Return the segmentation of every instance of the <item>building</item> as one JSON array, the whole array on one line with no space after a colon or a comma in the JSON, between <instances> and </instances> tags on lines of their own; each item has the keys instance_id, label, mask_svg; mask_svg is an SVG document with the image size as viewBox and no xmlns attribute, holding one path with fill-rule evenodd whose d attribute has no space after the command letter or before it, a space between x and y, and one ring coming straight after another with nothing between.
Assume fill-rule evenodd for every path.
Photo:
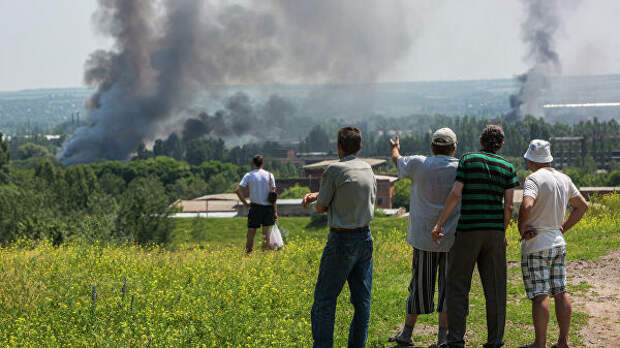
<instances>
[{"instance_id":1,"label":"building","mask_svg":"<svg viewBox=\"0 0 620 348\"><path fill-rule=\"evenodd\" d=\"M280 187L280 181L288 187L296 185L305 186L310 188L311 192L315 192L319 190L320 184L320 179L327 166L338 161L337 159L330 159L306 165L303 168L305 179L295 179L276 180L279 189ZM377 207L384 209L392 209L392 198L394 195L394 183L399 179L395 176L376 175L377 183L377 199L376 203ZM383 158L359 158L359 159L368 163L373 168L374 172L388 161Z\"/></svg>"},{"instance_id":2,"label":"building","mask_svg":"<svg viewBox=\"0 0 620 348\"><path fill-rule=\"evenodd\" d=\"M304 177L321 177L323 173L327 166L338 161L338 159L327 159L329 160L324 160L303 166ZM379 167L387 162L387 160L383 158L361 158L357 158L366 162L375 170Z\"/></svg>"},{"instance_id":3,"label":"building","mask_svg":"<svg viewBox=\"0 0 620 348\"><path fill-rule=\"evenodd\" d=\"M309 216L313 214L314 210L311 208L304 208L301 203L302 203L302 199L278 199L277 202L278 216L283 217L292 217ZM244 205L239 202L235 207L237 210L238 216L248 216L248 209Z\"/></svg>"},{"instance_id":4,"label":"building","mask_svg":"<svg viewBox=\"0 0 620 348\"><path fill-rule=\"evenodd\" d=\"M377 184L377 188L376 205L383 209L392 209L392 198L395 192L394 184L399 178L395 176L379 175L375 175L376 180Z\"/></svg>"},{"instance_id":5,"label":"building","mask_svg":"<svg viewBox=\"0 0 620 348\"><path fill-rule=\"evenodd\" d=\"M295 154L296 158L306 164L311 164L327 160L337 160L338 158L337 153L327 152L306 152L304 153L300 152Z\"/></svg>"},{"instance_id":6,"label":"building","mask_svg":"<svg viewBox=\"0 0 620 348\"><path fill-rule=\"evenodd\" d=\"M562 168L568 166L575 166L584 162L586 150L584 137L579 136L577 137L551 137L550 139L551 147L554 159L553 165L558 168Z\"/></svg>"},{"instance_id":7,"label":"building","mask_svg":"<svg viewBox=\"0 0 620 348\"><path fill-rule=\"evenodd\" d=\"M209 217L232 217L237 216L237 212L236 205L240 203L236 194L234 193L223 193L203 196L190 200L179 200L173 203L174 206L180 209L181 213L176 215L178 217L200 216Z\"/></svg>"},{"instance_id":8,"label":"building","mask_svg":"<svg viewBox=\"0 0 620 348\"><path fill-rule=\"evenodd\" d=\"M553 163L554 167L561 168L569 166L573 167L583 165L585 161L586 156L590 155L599 168L609 169L612 163L620 159L620 135L602 135L586 139L582 136L566 137L551 137L550 139L554 161Z\"/></svg>"}]
</instances>

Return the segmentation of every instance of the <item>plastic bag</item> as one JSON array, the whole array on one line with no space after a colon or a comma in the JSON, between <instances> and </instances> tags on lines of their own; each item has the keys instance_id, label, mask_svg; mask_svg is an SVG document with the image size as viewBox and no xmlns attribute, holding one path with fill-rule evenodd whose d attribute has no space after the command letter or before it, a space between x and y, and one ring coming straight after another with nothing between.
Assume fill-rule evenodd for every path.
<instances>
[{"instance_id":1,"label":"plastic bag","mask_svg":"<svg viewBox=\"0 0 620 348\"><path fill-rule=\"evenodd\" d=\"M269 238L269 246L273 249L278 249L283 248L284 244L280 230L276 224L274 224L271 230L271 232Z\"/></svg>"}]
</instances>

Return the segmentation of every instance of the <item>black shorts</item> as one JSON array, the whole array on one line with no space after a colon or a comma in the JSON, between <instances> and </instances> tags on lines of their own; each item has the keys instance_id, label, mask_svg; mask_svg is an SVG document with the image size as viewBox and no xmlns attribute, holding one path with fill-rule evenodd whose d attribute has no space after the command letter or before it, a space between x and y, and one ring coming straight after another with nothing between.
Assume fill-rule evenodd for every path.
<instances>
[{"instance_id":1,"label":"black shorts","mask_svg":"<svg viewBox=\"0 0 620 348\"><path fill-rule=\"evenodd\" d=\"M274 215L274 207L271 205L261 205L252 203L249 210L248 217L248 228L258 228L262 225L263 226L273 226L275 222Z\"/></svg>"}]
</instances>

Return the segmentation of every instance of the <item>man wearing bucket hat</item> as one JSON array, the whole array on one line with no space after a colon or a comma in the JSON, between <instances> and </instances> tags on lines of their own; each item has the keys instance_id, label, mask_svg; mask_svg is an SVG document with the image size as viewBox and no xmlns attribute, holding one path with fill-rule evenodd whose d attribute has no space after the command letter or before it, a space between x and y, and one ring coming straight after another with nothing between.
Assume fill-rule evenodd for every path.
<instances>
[{"instance_id":1,"label":"man wearing bucket hat","mask_svg":"<svg viewBox=\"0 0 620 348\"><path fill-rule=\"evenodd\" d=\"M556 317L559 325L559 338L554 347L563 348L568 346L568 334L571 316L571 305L566 289L565 261L566 253L566 244L563 235L580 220L588 207L587 203L568 176L552 168L551 163L553 159L548 141L535 139L530 144L524 156L532 173L524 181L523 198L519 213L518 229L522 237L522 258L521 265L524 283L528 298L532 301L532 314L535 331L535 342L526 347L546 347L547 327L549 319L549 307L547 299L549 295L554 296ZM566 207L569 203L573 208L568 218L564 222Z\"/></svg>"},{"instance_id":2,"label":"man wearing bucket hat","mask_svg":"<svg viewBox=\"0 0 620 348\"><path fill-rule=\"evenodd\" d=\"M389 342L395 342L400 345L413 346L412 333L418 315L435 312L434 298L436 278L438 273L438 296L437 311L439 315L438 345L445 343L447 338L446 287L447 263L448 253L454 241L454 235L459 215L459 209L455 209L446 224L444 238L439 245L434 243L430 234L455 180L458 161L454 156L456 150L457 140L456 134L449 128L440 128L432 136L431 151L433 156L429 157L417 155L413 156L399 156L399 138L389 140L392 148L392 159L398 168L400 177L411 178L410 199L410 209L407 241L414 249L412 265L412 275L408 290L409 294L406 304L406 318L404 326L400 333L389 338Z\"/></svg>"}]
</instances>

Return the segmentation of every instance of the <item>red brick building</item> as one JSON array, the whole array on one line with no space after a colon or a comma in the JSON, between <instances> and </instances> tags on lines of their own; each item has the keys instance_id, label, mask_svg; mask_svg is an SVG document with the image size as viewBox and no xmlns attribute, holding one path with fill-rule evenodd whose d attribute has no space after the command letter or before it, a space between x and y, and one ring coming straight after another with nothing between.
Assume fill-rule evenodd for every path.
<instances>
[{"instance_id":1,"label":"red brick building","mask_svg":"<svg viewBox=\"0 0 620 348\"><path fill-rule=\"evenodd\" d=\"M280 193L280 187L290 187L296 185L309 187L312 192L318 191L320 186L320 178L328 165L337 161L335 158L334 160L326 160L307 165L303 167L304 179L275 179ZM394 194L394 183L398 178L394 176L376 175L377 183L377 197L376 204L378 208L388 209L392 209L392 198ZM374 170L387 162L381 158L358 158L369 164Z\"/></svg>"}]
</instances>

